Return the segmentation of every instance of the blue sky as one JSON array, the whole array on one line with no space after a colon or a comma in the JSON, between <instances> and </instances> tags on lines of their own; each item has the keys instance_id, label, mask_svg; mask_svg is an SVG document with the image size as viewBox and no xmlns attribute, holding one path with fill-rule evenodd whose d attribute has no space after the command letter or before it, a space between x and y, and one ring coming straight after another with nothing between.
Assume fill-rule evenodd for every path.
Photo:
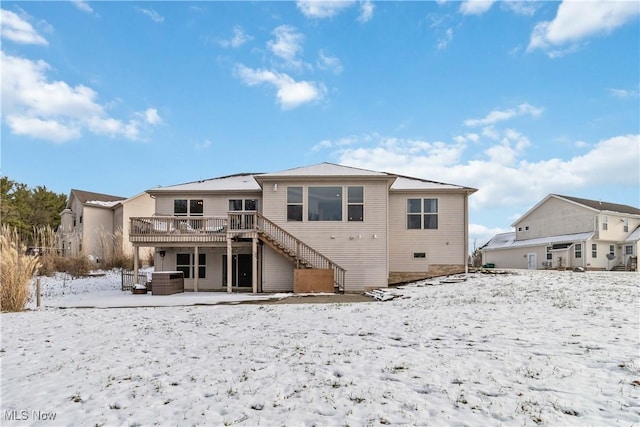
<instances>
[{"instance_id":1,"label":"blue sky","mask_svg":"<svg viewBox=\"0 0 640 427\"><path fill-rule=\"evenodd\" d=\"M67 194L74 188L128 197L155 187L243 172L272 172L326 161L479 188L470 200L470 236L482 243L497 232L511 230L510 224L550 192L639 206L640 122L640 7L637 1L605 2L425 1L255 2L2 2L2 174L30 186L45 185L52 191Z\"/></svg>"}]
</instances>

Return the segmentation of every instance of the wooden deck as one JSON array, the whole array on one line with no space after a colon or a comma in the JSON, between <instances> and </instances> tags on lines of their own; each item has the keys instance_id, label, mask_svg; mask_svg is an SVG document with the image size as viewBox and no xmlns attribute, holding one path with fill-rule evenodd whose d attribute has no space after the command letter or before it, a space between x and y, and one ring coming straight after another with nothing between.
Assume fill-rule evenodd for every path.
<instances>
[{"instance_id":1,"label":"wooden deck","mask_svg":"<svg viewBox=\"0 0 640 427\"><path fill-rule=\"evenodd\" d=\"M298 268L333 269L336 286L339 290L344 290L345 276L346 270L256 211L244 212L230 212L224 217L163 216L143 217L132 217L130 221L129 240L135 246L220 246L227 245L229 241L240 239L258 239L292 261Z\"/></svg>"}]
</instances>

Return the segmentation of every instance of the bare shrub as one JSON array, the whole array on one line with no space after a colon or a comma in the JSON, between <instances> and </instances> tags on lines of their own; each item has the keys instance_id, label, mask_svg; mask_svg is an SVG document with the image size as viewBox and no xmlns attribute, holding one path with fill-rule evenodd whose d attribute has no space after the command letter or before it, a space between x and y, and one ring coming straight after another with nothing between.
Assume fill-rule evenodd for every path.
<instances>
[{"instance_id":1,"label":"bare shrub","mask_svg":"<svg viewBox=\"0 0 640 427\"><path fill-rule=\"evenodd\" d=\"M1 294L1 307L2 311L10 311L14 312L23 310L26 303L29 297L29 282L37 271L39 266L38 256L26 255L26 247L20 239L16 229L3 225L0 240L0 272Z\"/></svg>"},{"instance_id":2,"label":"bare shrub","mask_svg":"<svg viewBox=\"0 0 640 427\"><path fill-rule=\"evenodd\" d=\"M134 261L132 256L121 255L119 256L114 256L109 260L105 262L104 268L107 269L119 268L129 270L133 270Z\"/></svg>"},{"instance_id":3,"label":"bare shrub","mask_svg":"<svg viewBox=\"0 0 640 427\"><path fill-rule=\"evenodd\" d=\"M66 272L73 277L77 277L86 276L91 270L93 265L86 256L81 255L74 257L64 259L64 270L60 270Z\"/></svg>"},{"instance_id":4,"label":"bare shrub","mask_svg":"<svg viewBox=\"0 0 640 427\"><path fill-rule=\"evenodd\" d=\"M39 275L48 276L52 276L57 271L65 271L57 269L60 263L61 256L58 252L55 231L48 225L46 226L34 227L34 244L36 251L40 256L39 260L41 265L38 271Z\"/></svg>"}]
</instances>

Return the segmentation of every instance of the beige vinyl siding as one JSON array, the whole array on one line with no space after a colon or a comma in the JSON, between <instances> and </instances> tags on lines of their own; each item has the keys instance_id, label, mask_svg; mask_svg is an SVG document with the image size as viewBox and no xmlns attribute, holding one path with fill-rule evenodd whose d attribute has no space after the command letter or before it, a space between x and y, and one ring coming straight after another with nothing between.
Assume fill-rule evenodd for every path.
<instances>
[{"instance_id":1,"label":"beige vinyl siding","mask_svg":"<svg viewBox=\"0 0 640 427\"><path fill-rule=\"evenodd\" d=\"M112 248L112 244L111 240L108 236L112 235L113 231L113 218L111 209L102 207L98 207L84 206L82 227L83 229L83 253L88 256L92 256L95 258L104 259L106 255L111 253Z\"/></svg>"},{"instance_id":2,"label":"beige vinyl siding","mask_svg":"<svg viewBox=\"0 0 640 427\"><path fill-rule=\"evenodd\" d=\"M198 291L215 290L224 290L223 281L222 256L226 254L226 250L222 248L215 248L199 247L198 254L206 254L206 278L200 278L198 282ZM194 253L194 247L185 247L183 248L164 248L166 253L163 261L156 252L154 263L158 271L172 271L176 270L176 254L181 253ZM185 290L194 290L194 278L185 279Z\"/></svg>"},{"instance_id":3,"label":"beige vinyl siding","mask_svg":"<svg viewBox=\"0 0 640 427\"><path fill-rule=\"evenodd\" d=\"M129 240L130 217L137 217L152 216L155 211L155 200L147 193L143 193L138 196L126 201L116 209L114 223L114 231L116 226L121 227L123 234L123 250L125 254L133 255L133 246ZM146 248L140 251L140 255L141 259L145 260L150 252L151 248Z\"/></svg>"},{"instance_id":4,"label":"beige vinyl siding","mask_svg":"<svg viewBox=\"0 0 640 427\"><path fill-rule=\"evenodd\" d=\"M429 192L425 190L414 192L393 192L389 197L389 270L395 272L427 272L430 264L451 264L462 265L466 264L465 247L465 209L465 194ZM438 230L427 230L407 229L407 201L411 198L438 198ZM413 253L425 253L426 258L414 258Z\"/></svg>"},{"instance_id":5,"label":"beige vinyl siding","mask_svg":"<svg viewBox=\"0 0 640 427\"><path fill-rule=\"evenodd\" d=\"M599 228L597 237L601 240L616 241L623 241L640 223L640 219L622 214L604 212L599 215L598 226ZM602 217L607 215L607 230L603 230L602 221L603 223ZM624 232L625 218L628 223L628 231Z\"/></svg>"},{"instance_id":6,"label":"beige vinyl siding","mask_svg":"<svg viewBox=\"0 0 640 427\"><path fill-rule=\"evenodd\" d=\"M540 269L543 268L543 262L547 261L546 256L547 251L545 246L540 246L536 247L527 247L504 250L494 250L483 252L483 265L490 263L494 264L496 269L512 268L517 269L528 269L528 254L532 253L536 253L536 269Z\"/></svg>"},{"instance_id":7,"label":"beige vinyl siding","mask_svg":"<svg viewBox=\"0 0 640 427\"><path fill-rule=\"evenodd\" d=\"M516 240L522 240L542 237L594 231L594 219L596 212L590 209L551 196L549 199L535 209L535 210L515 224ZM518 227L522 227L521 232Z\"/></svg>"},{"instance_id":8,"label":"beige vinyl siding","mask_svg":"<svg viewBox=\"0 0 640 427\"><path fill-rule=\"evenodd\" d=\"M387 223L386 219L388 194L387 180L366 180L355 178L353 180L291 181L278 180L277 191L274 187L275 182L265 182L263 189L263 214L268 218L339 265L347 270L345 292L355 292L374 287L386 287L388 282L387 247ZM343 188L343 210L342 221L308 221L308 186L339 186ZM347 217L347 186L364 186L364 222L348 222ZM303 186L303 222L287 222L287 186Z\"/></svg>"},{"instance_id":9,"label":"beige vinyl siding","mask_svg":"<svg viewBox=\"0 0 640 427\"><path fill-rule=\"evenodd\" d=\"M263 292L293 292L293 286L294 264L284 257L276 252L264 244L262 252L263 257L262 268L262 288Z\"/></svg>"}]
</instances>

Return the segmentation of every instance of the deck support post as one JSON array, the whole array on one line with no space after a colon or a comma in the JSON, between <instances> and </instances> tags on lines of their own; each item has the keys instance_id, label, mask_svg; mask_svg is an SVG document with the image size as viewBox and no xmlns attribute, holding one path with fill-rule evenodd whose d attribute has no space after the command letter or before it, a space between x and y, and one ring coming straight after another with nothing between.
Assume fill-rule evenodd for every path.
<instances>
[{"instance_id":1,"label":"deck support post","mask_svg":"<svg viewBox=\"0 0 640 427\"><path fill-rule=\"evenodd\" d=\"M232 270L233 265L232 262L232 241L229 235L227 237L227 291L228 293L232 293L232 277L233 279Z\"/></svg>"},{"instance_id":2,"label":"deck support post","mask_svg":"<svg viewBox=\"0 0 640 427\"><path fill-rule=\"evenodd\" d=\"M139 263L139 248L138 246L134 246L134 285L139 283L138 282L138 278L139 279L138 275Z\"/></svg>"},{"instance_id":3,"label":"deck support post","mask_svg":"<svg viewBox=\"0 0 640 427\"><path fill-rule=\"evenodd\" d=\"M257 242L257 237L254 236L252 239L252 290L254 294L258 292L258 281L257 272L258 265Z\"/></svg>"}]
</instances>

